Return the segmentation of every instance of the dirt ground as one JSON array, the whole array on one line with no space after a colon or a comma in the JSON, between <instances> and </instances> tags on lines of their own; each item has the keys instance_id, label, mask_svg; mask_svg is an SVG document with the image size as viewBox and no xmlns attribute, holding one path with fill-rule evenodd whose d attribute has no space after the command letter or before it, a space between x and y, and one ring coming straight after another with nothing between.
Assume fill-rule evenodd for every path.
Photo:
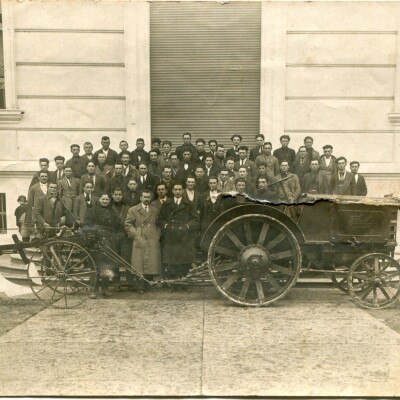
<instances>
[{"instance_id":1,"label":"dirt ground","mask_svg":"<svg viewBox=\"0 0 400 400\"><path fill-rule=\"evenodd\" d=\"M4 334L41 311L46 307L40 300L36 299L33 295L14 298L8 297L1 293L0 294L0 336L4 335Z\"/></svg>"},{"instance_id":2,"label":"dirt ground","mask_svg":"<svg viewBox=\"0 0 400 400\"><path fill-rule=\"evenodd\" d=\"M32 294L32 295L17 296L12 298L4 295L4 293L0 293L0 337L4 334L46 308L46 306ZM366 312L398 333L400 333L400 301L391 306L390 308L377 310L362 310L362 312ZM344 295L350 302L350 297ZM302 289L307 291L307 288Z\"/></svg>"}]
</instances>

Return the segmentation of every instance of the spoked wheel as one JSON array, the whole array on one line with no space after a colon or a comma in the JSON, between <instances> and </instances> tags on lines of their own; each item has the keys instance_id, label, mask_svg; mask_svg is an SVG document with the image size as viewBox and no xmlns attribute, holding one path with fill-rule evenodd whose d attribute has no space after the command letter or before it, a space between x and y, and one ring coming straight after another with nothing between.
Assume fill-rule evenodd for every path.
<instances>
[{"instance_id":1,"label":"spoked wheel","mask_svg":"<svg viewBox=\"0 0 400 400\"><path fill-rule=\"evenodd\" d=\"M349 293L347 282L348 276L347 272L346 275L342 274L331 273L331 279L335 287L347 294L349 294Z\"/></svg>"},{"instance_id":2,"label":"spoked wheel","mask_svg":"<svg viewBox=\"0 0 400 400\"><path fill-rule=\"evenodd\" d=\"M28 265L27 274L33 293L41 300L49 305L60 308L71 308L79 305L86 300L89 294L93 289L96 276L95 264L90 254L81 246L72 242L66 241L59 240L52 241L40 247L33 255Z\"/></svg>"},{"instance_id":3,"label":"spoked wheel","mask_svg":"<svg viewBox=\"0 0 400 400\"><path fill-rule=\"evenodd\" d=\"M399 299L400 291L400 264L391 257L385 254L377 253L372 253L363 256L357 259L350 268L348 278L348 286L349 292L356 304L362 307L373 309L387 307L392 304L395 300Z\"/></svg>"},{"instance_id":4,"label":"spoked wheel","mask_svg":"<svg viewBox=\"0 0 400 400\"><path fill-rule=\"evenodd\" d=\"M219 291L226 297L236 303L249 306L265 306L283 297L296 282L300 273L301 263L301 253L299 245L293 233L282 223L276 219L269 216L257 214L250 214L237 217L225 224L217 233L211 242L208 254L208 266L211 278Z\"/></svg>"}]
</instances>

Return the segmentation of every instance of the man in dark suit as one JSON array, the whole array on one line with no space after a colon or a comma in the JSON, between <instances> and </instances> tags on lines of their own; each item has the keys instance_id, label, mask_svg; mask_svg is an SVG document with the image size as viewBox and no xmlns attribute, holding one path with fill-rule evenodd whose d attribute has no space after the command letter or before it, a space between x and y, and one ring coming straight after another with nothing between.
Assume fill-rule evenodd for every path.
<instances>
[{"instance_id":1,"label":"man in dark suit","mask_svg":"<svg viewBox=\"0 0 400 400\"><path fill-rule=\"evenodd\" d=\"M195 170L196 190L201 194L207 191L208 189L208 183L205 178L204 167L200 165L198 165Z\"/></svg>"},{"instance_id":2,"label":"man in dark suit","mask_svg":"<svg viewBox=\"0 0 400 400\"><path fill-rule=\"evenodd\" d=\"M350 164L350 168L353 175L354 175L355 187L355 192L354 194L358 196L366 196L368 191L367 192L367 187L364 176L358 173L359 168L360 164L358 161L352 161Z\"/></svg>"},{"instance_id":3,"label":"man in dark suit","mask_svg":"<svg viewBox=\"0 0 400 400\"><path fill-rule=\"evenodd\" d=\"M128 150L128 146L129 148L128 142L125 140L121 140L119 144L120 152L119 154L118 152L118 157L119 161L123 161L121 159L122 154L127 153L130 157L130 152Z\"/></svg>"},{"instance_id":4,"label":"man in dark suit","mask_svg":"<svg viewBox=\"0 0 400 400\"><path fill-rule=\"evenodd\" d=\"M333 176L337 173L337 168L336 159L332 154L333 147L328 144L323 146L323 150L324 154L320 157L320 170L324 172L326 176L328 181L329 187L331 186L331 180Z\"/></svg>"},{"instance_id":5,"label":"man in dark suit","mask_svg":"<svg viewBox=\"0 0 400 400\"><path fill-rule=\"evenodd\" d=\"M34 208L34 214L36 222L40 228L45 228L56 227L64 224L66 220L66 215L64 207L59 199L57 195L57 183L50 183L48 187L48 193L44 196L39 199L36 204ZM51 231L50 236L55 235L56 231Z\"/></svg>"},{"instance_id":6,"label":"man in dark suit","mask_svg":"<svg viewBox=\"0 0 400 400\"><path fill-rule=\"evenodd\" d=\"M269 186L268 181L269 177L267 176L265 177L259 177L257 178L256 187L257 187L256 191L254 195L256 199L261 200L268 200L268 201L276 204L280 202L277 192L275 189L275 185Z\"/></svg>"},{"instance_id":7,"label":"man in dark suit","mask_svg":"<svg viewBox=\"0 0 400 400\"><path fill-rule=\"evenodd\" d=\"M130 178L123 175L123 167L120 161L119 161L115 164L114 169L114 176L111 177L109 183L107 190L111 195L117 189L122 190L120 191L124 193L126 189L127 182Z\"/></svg>"},{"instance_id":8,"label":"man in dark suit","mask_svg":"<svg viewBox=\"0 0 400 400\"><path fill-rule=\"evenodd\" d=\"M217 189L218 183L218 178L215 176L213 176L208 179L209 190L202 195L200 199L201 233L204 234L214 219L218 217L224 210L224 204L222 198L221 192Z\"/></svg>"},{"instance_id":9,"label":"man in dark suit","mask_svg":"<svg viewBox=\"0 0 400 400\"><path fill-rule=\"evenodd\" d=\"M46 158L40 158L39 161L40 170L33 175L29 188L38 183L39 183L39 174L43 171L48 172L49 166L49 160ZM50 178L49 175L48 178Z\"/></svg>"},{"instance_id":10,"label":"man in dark suit","mask_svg":"<svg viewBox=\"0 0 400 400\"><path fill-rule=\"evenodd\" d=\"M238 171L240 167L245 167L247 170L249 179L255 179L257 175L257 168L256 164L247 157L248 150L248 146L240 146L238 151L239 159L239 160L235 162L235 170Z\"/></svg>"},{"instance_id":11,"label":"man in dark suit","mask_svg":"<svg viewBox=\"0 0 400 400\"><path fill-rule=\"evenodd\" d=\"M205 158L208 154L205 150L205 140L200 138L198 139L197 139L195 143L196 143L197 157L194 161L198 166L199 164L204 166L205 162Z\"/></svg>"},{"instance_id":12,"label":"man in dark suit","mask_svg":"<svg viewBox=\"0 0 400 400\"><path fill-rule=\"evenodd\" d=\"M273 153L273 154L278 160L280 166L283 161L287 161L289 165L290 168L293 163L294 163L296 156L296 154L294 150L288 147L290 140L290 136L288 135L282 135L280 138L281 148L276 149Z\"/></svg>"},{"instance_id":13,"label":"man in dark suit","mask_svg":"<svg viewBox=\"0 0 400 400\"><path fill-rule=\"evenodd\" d=\"M311 171L310 166L310 161L308 158L307 154L307 150L305 146L300 146L296 159L292 165L290 169L291 171L292 172L298 176L301 187L303 187L303 179L305 175Z\"/></svg>"},{"instance_id":14,"label":"man in dark suit","mask_svg":"<svg viewBox=\"0 0 400 400\"><path fill-rule=\"evenodd\" d=\"M337 173L332 176L331 183L331 188L330 193L337 195L355 195L356 191L355 188L355 184L354 175L346 170L347 163L347 159L344 157L338 157L337 160Z\"/></svg>"},{"instance_id":15,"label":"man in dark suit","mask_svg":"<svg viewBox=\"0 0 400 400\"><path fill-rule=\"evenodd\" d=\"M319 170L319 160L312 160L310 166L311 172L304 175L302 187L302 193L319 194L328 194L330 189L326 175L324 172Z\"/></svg>"},{"instance_id":16,"label":"man in dark suit","mask_svg":"<svg viewBox=\"0 0 400 400\"><path fill-rule=\"evenodd\" d=\"M156 150L153 149L149 151L150 162L148 164L148 169L149 173L160 178L161 178L162 170L163 166L164 166L163 162L159 156L159 155Z\"/></svg>"},{"instance_id":17,"label":"man in dark suit","mask_svg":"<svg viewBox=\"0 0 400 400\"><path fill-rule=\"evenodd\" d=\"M71 167L73 175L75 178L79 178L86 173L86 168L87 162L79 156L80 150L80 146L76 144L71 144L70 149L72 154L72 158L67 161L65 165L67 167Z\"/></svg>"},{"instance_id":18,"label":"man in dark suit","mask_svg":"<svg viewBox=\"0 0 400 400\"><path fill-rule=\"evenodd\" d=\"M106 164L112 166L114 166L117 161L118 157L118 153L114 150L110 148L110 138L107 136L103 136L101 140L101 142L102 148L98 150L94 153L94 157L95 161L96 162L98 154L102 153L106 155Z\"/></svg>"},{"instance_id":19,"label":"man in dark suit","mask_svg":"<svg viewBox=\"0 0 400 400\"><path fill-rule=\"evenodd\" d=\"M74 200L72 212L76 219L78 224L82 226L87 210L97 204L98 204L98 198L92 194L93 190L93 182L86 182L83 188L83 193L75 198Z\"/></svg>"},{"instance_id":20,"label":"man in dark suit","mask_svg":"<svg viewBox=\"0 0 400 400\"><path fill-rule=\"evenodd\" d=\"M57 182L59 195L62 200L68 198L72 200L79 195L80 185L80 180L72 176L72 167L65 167L64 173L64 177Z\"/></svg>"},{"instance_id":21,"label":"man in dark suit","mask_svg":"<svg viewBox=\"0 0 400 400\"><path fill-rule=\"evenodd\" d=\"M270 142L265 142L263 148L263 153L256 158L255 163L258 168L261 164L264 164L265 166L266 173L272 178L278 174L279 174L280 170L279 163L278 159L273 155L272 154L272 143Z\"/></svg>"},{"instance_id":22,"label":"man in dark suit","mask_svg":"<svg viewBox=\"0 0 400 400\"><path fill-rule=\"evenodd\" d=\"M179 161L178 157L176 153L172 153L170 157L171 175L172 179L176 180L176 177L179 173L180 166L179 165Z\"/></svg>"},{"instance_id":23,"label":"man in dark suit","mask_svg":"<svg viewBox=\"0 0 400 400\"><path fill-rule=\"evenodd\" d=\"M306 147L307 155L307 156L310 161L315 160L319 160L320 156L319 152L313 149L313 138L310 136L306 136L304 139L304 146Z\"/></svg>"},{"instance_id":24,"label":"man in dark suit","mask_svg":"<svg viewBox=\"0 0 400 400\"><path fill-rule=\"evenodd\" d=\"M120 160L122 164L123 170L123 174L126 179L129 179L130 177L137 178L138 176L138 171L135 166L130 164L130 153L127 151L123 151L119 154Z\"/></svg>"},{"instance_id":25,"label":"man in dark suit","mask_svg":"<svg viewBox=\"0 0 400 400\"><path fill-rule=\"evenodd\" d=\"M219 172L221 169L225 168L225 163L226 159L225 154L225 149L224 145L220 144L218 144L217 147L213 165L215 169Z\"/></svg>"},{"instance_id":26,"label":"man in dark suit","mask_svg":"<svg viewBox=\"0 0 400 400\"><path fill-rule=\"evenodd\" d=\"M65 158L64 157L59 155L54 158L54 159L56 166L56 170L52 172L49 172L49 183L51 182L56 183L61 179L64 177Z\"/></svg>"},{"instance_id":27,"label":"man in dark suit","mask_svg":"<svg viewBox=\"0 0 400 400\"><path fill-rule=\"evenodd\" d=\"M153 194L154 193L156 184L160 182L160 178L157 177L148 173L148 169L146 164L141 162L140 164L139 162L139 176L136 180L138 187L139 192L144 189L150 190Z\"/></svg>"},{"instance_id":28,"label":"man in dark suit","mask_svg":"<svg viewBox=\"0 0 400 400\"><path fill-rule=\"evenodd\" d=\"M39 199L43 197L47 194L48 190L48 171L41 171L38 176L39 182L35 184L29 188L27 203L26 214L25 212L24 230L27 234L32 232L35 221L34 209ZM24 236L22 241L29 241L29 236Z\"/></svg>"},{"instance_id":29,"label":"man in dark suit","mask_svg":"<svg viewBox=\"0 0 400 400\"><path fill-rule=\"evenodd\" d=\"M245 166L240 166L238 170L238 178L242 179L241 180L240 182L245 182L245 187L244 191L250 196L252 196L255 192L255 184L252 182L255 182L257 178L256 174L254 179L250 178L249 179L248 170ZM237 178L235 182L237 185Z\"/></svg>"},{"instance_id":30,"label":"man in dark suit","mask_svg":"<svg viewBox=\"0 0 400 400\"><path fill-rule=\"evenodd\" d=\"M185 182L188 176L190 175L194 175L195 168L195 164L192 160L192 154L189 150L185 150L182 154L182 160L179 165L179 170L175 178L178 181Z\"/></svg>"},{"instance_id":31,"label":"man in dark suit","mask_svg":"<svg viewBox=\"0 0 400 400\"><path fill-rule=\"evenodd\" d=\"M263 154L263 146L265 139L264 135L260 134L259 134L255 136L256 143L256 147L255 147L250 150L249 159L254 162L255 162L256 158L261 155Z\"/></svg>"},{"instance_id":32,"label":"man in dark suit","mask_svg":"<svg viewBox=\"0 0 400 400\"><path fill-rule=\"evenodd\" d=\"M189 175L186 180L186 188L185 188L183 193L182 198L190 202L195 208L198 213L199 213L199 206L200 208L199 199L200 195L198 191L195 188L196 184L195 177L190 175Z\"/></svg>"},{"instance_id":33,"label":"man in dark suit","mask_svg":"<svg viewBox=\"0 0 400 400\"><path fill-rule=\"evenodd\" d=\"M97 156L97 164L95 163L96 167L95 168L95 173L103 177L105 181L106 188L110 186L109 185L110 180L114 173L114 167L106 164L106 155L100 152Z\"/></svg>"},{"instance_id":34,"label":"man in dark suit","mask_svg":"<svg viewBox=\"0 0 400 400\"><path fill-rule=\"evenodd\" d=\"M137 205L140 201L140 194L138 188L138 184L134 178L130 178L128 181L127 185L127 189L123 195L123 200L126 205L130 207Z\"/></svg>"},{"instance_id":35,"label":"man in dark suit","mask_svg":"<svg viewBox=\"0 0 400 400\"><path fill-rule=\"evenodd\" d=\"M141 162L145 162L146 164L150 161L149 158L148 152L144 150L145 143L143 138L138 138L136 141L136 149L131 152L130 155L131 159L131 163L137 168L139 167L139 163Z\"/></svg>"},{"instance_id":36,"label":"man in dark suit","mask_svg":"<svg viewBox=\"0 0 400 400\"><path fill-rule=\"evenodd\" d=\"M167 194L168 197L172 197L172 189L174 181L172 178L172 171L171 167L166 165L167 166L164 166L162 170L161 179L160 183L164 184L165 188L166 188Z\"/></svg>"},{"instance_id":37,"label":"man in dark suit","mask_svg":"<svg viewBox=\"0 0 400 400\"><path fill-rule=\"evenodd\" d=\"M116 229L115 235L116 251L128 264L131 264L132 252L132 240L128 236L124 228L125 222L127 217L128 211L130 207L126 205L123 201L123 194L121 189L115 188L112 192L112 199L113 201L111 207L118 217L119 217L120 223ZM126 281L129 286L133 285L133 277L130 271L126 270L125 273ZM120 291L120 272L118 269L118 273L114 279L115 285L115 291Z\"/></svg>"},{"instance_id":38,"label":"man in dark suit","mask_svg":"<svg viewBox=\"0 0 400 400\"><path fill-rule=\"evenodd\" d=\"M83 175L82 176L80 180L80 193L83 193L83 188L86 182L92 182L94 187L93 192L98 198L106 189L106 184L104 178L100 175L96 173L95 172L95 166L94 162L90 161L87 165L87 174Z\"/></svg>"},{"instance_id":39,"label":"man in dark suit","mask_svg":"<svg viewBox=\"0 0 400 400\"><path fill-rule=\"evenodd\" d=\"M95 161L94 159L93 148L93 144L90 142L85 142L84 145L83 144L85 154L81 156L81 158L86 164L90 161Z\"/></svg>"},{"instance_id":40,"label":"man in dark suit","mask_svg":"<svg viewBox=\"0 0 400 400\"><path fill-rule=\"evenodd\" d=\"M236 134L230 137L233 144L233 147L227 150L226 153L226 158L233 158L235 162L239 160L239 148L241 144L242 140L242 136Z\"/></svg>"},{"instance_id":41,"label":"man in dark suit","mask_svg":"<svg viewBox=\"0 0 400 400\"><path fill-rule=\"evenodd\" d=\"M196 159L197 157L197 152L196 147L192 144L191 143L191 139L192 137L190 132L186 132L182 135L183 139L183 144L177 147L175 151L178 157L179 161L183 161L183 155L184 151L188 150L192 155L192 159Z\"/></svg>"},{"instance_id":42,"label":"man in dark suit","mask_svg":"<svg viewBox=\"0 0 400 400\"><path fill-rule=\"evenodd\" d=\"M155 151L157 154L158 157L161 153L160 147L162 142L160 138L154 137L151 140L151 151ZM150 152L149 153L150 155Z\"/></svg>"},{"instance_id":43,"label":"man in dark suit","mask_svg":"<svg viewBox=\"0 0 400 400\"><path fill-rule=\"evenodd\" d=\"M213 139L208 141L209 150L209 154L212 155L213 158L215 158L216 152L217 147L218 143L216 140Z\"/></svg>"},{"instance_id":44,"label":"man in dark suit","mask_svg":"<svg viewBox=\"0 0 400 400\"><path fill-rule=\"evenodd\" d=\"M156 193L157 199L152 202L151 204L154 206L160 211L161 207L169 197L167 195L167 188L166 188L164 183L163 182L156 184Z\"/></svg>"},{"instance_id":45,"label":"man in dark suit","mask_svg":"<svg viewBox=\"0 0 400 400\"><path fill-rule=\"evenodd\" d=\"M80 187L80 180L72 176L72 167L66 167L64 171L65 172L65 176L57 182L59 196L65 204L69 211L72 211L74 199L79 195ZM74 221L72 221L69 213L67 213L67 223L72 225Z\"/></svg>"},{"instance_id":46,"label":"man in dark suit","mask_svg":"<svg viewBox=\"0 0 400 400\"><path fill-rule=\"evenodd\" d=\"M172 142L168 140L164 140L162 146L162 150L161 161L165 162L164 163L164 165L170 165L170 160L172 153Z\"/></svg>"},{"instance_id":47,"label":"man in dark suit","mask_svg":"<svg viewBox=\"0 0 400 400\"><path fill-rule=\"evenodd\" d=\"M184 190L184 186L180 183L175 183L173 187L173 198L168 200L162 205L158 222L162 232L162 236L164 240L163 246L162 259L165 278L174 278L186 276L191 266L196 260L196 254L193 239L197 234L199 226L199 216L194 207L190 202L182 198Z\"/></svg>"},{"instance_id":48,"label":"man in dark suit","mask_svg":"<svg viewBox=\"0 0 400 400\"><path fill-rule=\"evenodd\" d=\"M213 155L207 155L205 159L205 160L204 174L207 181L209 177L213 176L217 176L219 171L218 170L214 165L214 158L211 156ZM207 190L208 188L208 183L207 185Z\"/></svg>"}]
</instances>

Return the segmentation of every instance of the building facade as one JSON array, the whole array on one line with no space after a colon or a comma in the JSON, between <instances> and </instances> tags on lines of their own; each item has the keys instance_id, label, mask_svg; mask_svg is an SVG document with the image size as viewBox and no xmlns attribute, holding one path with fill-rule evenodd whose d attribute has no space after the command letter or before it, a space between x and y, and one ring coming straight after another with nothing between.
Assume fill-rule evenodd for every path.
<instances>
[{"instance_id":1,"label":"building facade","mask_svg":"<svg viewBox=\"0 0 400 400\"><path fill-rule=\"evenodd\" d=\"M370 194L375 196L400 191L400 8L398 2L258 2L80 1L49 1L2 1L2 14L5 100L5 109L0 110L0 191L5 201L0 212L7 221L7 228L15 228L13 213L18 195L26 194L33 172L38 170L38 159L45 156L51 160L50 170L54 170L53 158L58 154L70 158L69 145L91 141L98 150L102 135L110 135L112 148L117 149L120 139L126 139L133 151L137 137L144 137L148 149L152 136L172 140L174 145L180 144L182 132L190 131L194 138L215 139L229 145L231 134L238 133L244 137L243 143L253 146L255 134L261 132L277 148L281 134L291 135L291 146L297 150L306 135L313 136L316 151L329 142L334 148L333 154L361 162L360 172L366 176Z\"/></svg>"}]
</instances>

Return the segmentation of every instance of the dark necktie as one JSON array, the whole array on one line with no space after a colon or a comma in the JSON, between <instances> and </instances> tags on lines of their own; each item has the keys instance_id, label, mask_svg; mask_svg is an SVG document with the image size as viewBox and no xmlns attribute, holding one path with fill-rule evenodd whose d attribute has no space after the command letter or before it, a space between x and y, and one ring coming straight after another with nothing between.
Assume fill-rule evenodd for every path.
<instances>
[{"instance_id":1,"label":"dark necktie","mask_svg":"<svg viewBox=\"0 0 400 400\"><path fill-rule=\"evenodd\" d=\"M313 184L317 183L317 174L316 173L312 173L312 182Z\"/></svg>"}]
</instances>

